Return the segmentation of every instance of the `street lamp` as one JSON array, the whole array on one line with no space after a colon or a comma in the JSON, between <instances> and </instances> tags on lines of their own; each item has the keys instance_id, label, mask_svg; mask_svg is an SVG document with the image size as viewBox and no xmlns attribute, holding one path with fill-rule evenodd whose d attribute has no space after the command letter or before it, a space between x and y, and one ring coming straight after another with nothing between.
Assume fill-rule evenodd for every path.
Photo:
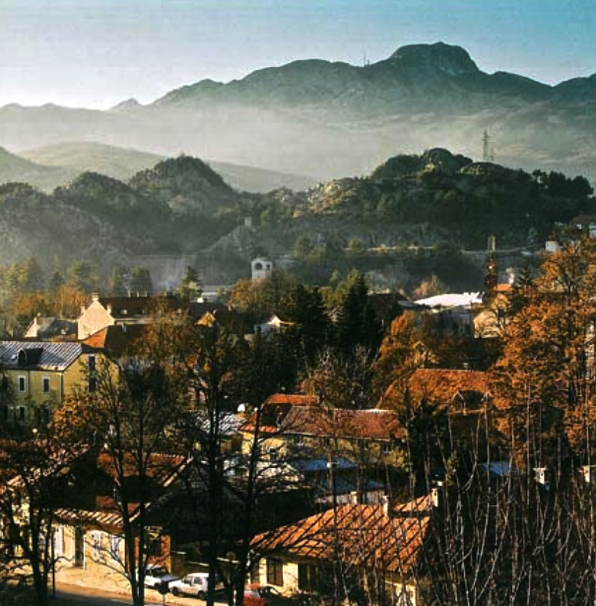
<instances>
[{"instance_id":1,"label":"street lamp","mask_svg":"<svg viewBox=\"0 0 596 606\"><path fill-rule=\"evenodd\" d=\"M56 529L52 527L51 538L51 549L52 571L52 599L56 600L56 568L55 547Z\"/></svg>"}]
</instances>

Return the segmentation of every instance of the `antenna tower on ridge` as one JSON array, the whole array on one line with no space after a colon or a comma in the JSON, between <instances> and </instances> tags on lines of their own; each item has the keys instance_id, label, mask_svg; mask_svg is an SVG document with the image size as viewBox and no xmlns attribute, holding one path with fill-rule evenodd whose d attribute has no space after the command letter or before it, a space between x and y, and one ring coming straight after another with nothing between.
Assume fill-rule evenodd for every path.
<instances>
[{"instance_id":1,"label":"antenna tower on ridge","mask_svg":"<svg viewBox=\"0 0 596 606\"><path fill-rule=\"evenodd\" d=\"M483 145L483 162L494 162L494 150L491 144L491 138L486 129L485 128L483 135L482 141Z\"/></svg>"}]
</instances>

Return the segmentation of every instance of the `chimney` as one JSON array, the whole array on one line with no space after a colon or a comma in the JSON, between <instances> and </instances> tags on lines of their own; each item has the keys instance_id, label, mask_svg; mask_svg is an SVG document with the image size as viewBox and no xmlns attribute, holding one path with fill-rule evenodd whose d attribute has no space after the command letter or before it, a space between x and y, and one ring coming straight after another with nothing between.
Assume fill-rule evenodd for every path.
<instances>
[{"instance_id":1,"label":"chimney","mask_svg":"<svg viewBox=\"0 0 596 606\"><path fill-rule=\"evenodd\" d=\"M542 485L548 489L549 487L548 470L544 467L534 468L536 482Z\"/></svg>"},{"instance_id":2,"label":"chimney","mask_svg":"<svg viewBox=\"0 0 596 606\"><path fill-rule=\"evenodd\" d=\"M388 518L392 518L393 516L392 505L392 500L390 496L386 495L385 495L381 497L383 512L384 517Z\"/></svg>"},{"instance_id":3,"label":"chimney","mask_svg":"<svg viewBox=\"0 0 596 606\"><path fill-rule=\"evenodd\" d=\"M436 480L438 481L433 482L433 486L431 490L431 494L432 504L435 509L438 509L441 503L442 497L443 487L444 483L440 480Z\"/></svg>"},{"instance_id":4,"label":"chimney","mask_svg":"<svg viewBox=\"0 0 596 606\"><path fill-rule=\"evenodd\" d=\"M586 484L590 484L591 482L593 473L596 468L596 466L592 465L583 465L582 469L584 480Z\"/></svg>"}]
</instances>

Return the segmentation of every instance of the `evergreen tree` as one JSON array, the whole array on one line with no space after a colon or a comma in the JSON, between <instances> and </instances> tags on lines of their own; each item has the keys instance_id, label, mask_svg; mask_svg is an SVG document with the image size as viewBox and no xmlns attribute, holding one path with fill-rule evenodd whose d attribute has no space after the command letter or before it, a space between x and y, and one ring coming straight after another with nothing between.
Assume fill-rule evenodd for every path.
<instances>
[{"instance_id":1,"label":"evergreen tree","mask_svg":"<svg viewBox=\"0 0 596 606\"><path fill-rule=\"evenodd\" d=\"M49 284L49 288L50 292L55 292L59 290L65 283L64 277L59 269L55 269L50 278Z\"/></svg>"},{"instance_id":2,"label":"evergreen tree","mask_svg":"<svg viewBox=\"0 0 596 606\"><path fill-rule=\"evenodd\" d=\"M133 293L144 293L153 294L153 285L150 270L144 267L136 266L131 270L130 285L130 291Z\"/></svg>"},{"instance_id":3,"label":"evergreen tree","mask_svg":"<svg viewBox=\"0 0 596 606\"><path fill-rule=\"evenodd\" d=\"M185 302L189 302L198 300L202 294L203 288L201 280L198 272L193 266L187 266L178 291L180 298Z\"/></svg>"},{"instance_id":4,"label":"evergreen tree","mask_svg":"<svg viewBox=\"0 0 596 606\"><path fill-rule=\"evenodd\" d=\"M329 341L331 326L330 320L320 290L316 288L310 289L305 287L302 283L297 283L290 291L282 303L282 310L289 321L296 324L296 331L308 364L313 364L317 354Z\"/></svg>"},{"instance_id":5,"label":"evergreen tree","mask_svg":"<svg viewBox=\"0 0 596 606\"><path fill-rule=\"evenodd\" d=\"M379 347L382 336L381 325L368 300L368 288L365 278L359 273L349 287L340 305L336 325L336 344L341 353L348 355L359 345L375 350Z\"/></svg>"},{"instance_id":6,"label":"evergreen tree","mask_svg":"<svg viewBox=\"0 0 596 606\"><path fill-rule=\"evenodd\" d=\"M69 268L69 275L68 284L81 290L86 293L91 293L98 290L99 282L99 278L96 266L90 262L86 261L77 261Z\"/></svg>"},{"instance_id":7,"label":"evergreen tree","mask_svg":"<svg viewBox=\"0 0 596 606\"><path fill-rule=\"evenodd\" d=\"M128 291L127 285L129 274L128 269L125 267L120 265L116 265L113 270L110 285L110 292L112 296L128 296Z\"/></svg>"},{"instance_id":8,"label":"evergreen tree","mask_svg":"<svg viewBox=\"0 0 596 606\"><path fill-rule=\"evenodd\" d=\"M20 266L19 286L19 290L31 293L44 291L45 287L44 274L43 269L35 257L31 257Z\"/></svg>"},{"instance_id":9,"label":"evergreen tree","mask_svg":"<svg viewBox=\"0 0 596 606\"><path fill-rule=\"evenodd\" d=\"M535 285L531 270L529 266L525 264L521 269L512 287L512 293L508 310L509 315L513 316L520 312L529 302L532 294L535 289Z\"/></svg>"}]
</instances>

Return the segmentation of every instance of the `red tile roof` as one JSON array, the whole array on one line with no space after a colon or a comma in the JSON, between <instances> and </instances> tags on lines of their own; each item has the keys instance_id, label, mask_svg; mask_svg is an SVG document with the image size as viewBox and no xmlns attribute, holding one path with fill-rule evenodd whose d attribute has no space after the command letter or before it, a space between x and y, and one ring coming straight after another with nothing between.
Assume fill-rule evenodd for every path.
<instances>
[{"instance_id":1,"label":"red tile roof","mask_svg":"<svg viewBox=\"0 0 596 606\"><path fill-rule=\"evenodd\" d=\"M488 373L481 371L475 371L440 369L418 369L410 377L407 382L407 388L412 403L416 404L424 400L436 405L450 406L457 396L459 403L469 405L473 404L478 405L484 396L489 393L489 382ZM396 401L401 402L404 396L402 383L396 383L389 386L379 404L380 408L392 408Z\"/></svg>"},{"instance_id":2,"label":"red tile roof","mask_svg":"<svg viewBox=\"0 0 596 606\"><path fill-rule=\"evenodd\" d=\"M106 310L110 305L112 318L125 317L150 315L158 311L167 311L171 312L179 310L182 306L179 299L175 295L165 294L166 295L148 296L143 296L105 297L101 296L97 299Z\"/></svg>"},{"instance_id":3,"label":"red tile roof","mask_svg":"<svg viewBox=\"0 0 596 606\"><path fill-rule=\"evenodd\" d=\"M300 434L327 437L386 440L405 437L405 430L400 423L395 412L386 410L352 410L327 408L320 405L320 398L315 395L291 394L274 394L267 399L261 409L260 427L259 431L266 433ZM254 412L249 421L242 426L241 430L251 432L255 430L256 414Z\"/></svg>"},{"instance_id":4,"label":"red tile roof","mask_svg":"<svg viewBox=\"0 0 596 606\"><path fill-rule=\"evenodd\" d=\"M418 517L401 517L386 514L382 505L362 505L348 504L337 507L337 517L332 509L305 519L296 523L256 537L253 542L253 549L270 553L281 553L291 556L329 562L335 558L335 537L337 537L337 547L341 560L348 565L366 567L407 574L415 565L427 533L430 516Z\"/></svg>"},{"instance_id":5,"label":"red tile roof","mask_svg":"<svg viewBox=\"0 0 596 606\"><path fill-rule=\"evenodd\" d=\"M95 508L92 510L69 507L60 508L56 512L56 517L65 522L90 523L102 527L120 528L122 524L122 509L111 496L95 494L94 499ZM180 472L188 461L185 457L174 455L154 454L149 456L146 465L146 474L166 488L177 478ZM109 453L101 452L95 460L98 468L115 479L117 475L115 461ZM137 476L139 472L135 459L131 454L127 454L124 461L125 467L124 476ZM139 515L139 502L130 502L128 508L128 512L132 519ZM146 507L151 509L152 503L147 503ZM90 490L96 490L92 486Z\"/></svg>"},{"instance_id":6,"label":"red tile roof","mask_svg":"<svg viewBox=\"0 0 596 606\"><path fill-rule=\"evenodd\" d=\"M388 440L396 438L401 439L405 437L405 430L393 411L379 410L360 410L326 409L315 407L293 408L283 422L281 429L284 433L359 439Z\"/></svg>"},{"instance_id":7,"label":"red tile roof","mask_svg":"<svg viewBox=\"0 0 596 606\"><path fill-rule=\"evenodd\" d=\"M463 394L467 392L474 392L483 395L489 391L488 374L482 371L450 370L446 369L418 369L411 376L408 383L408 387L411 397L416 400L426 398L437 404L449 404L456 394Z\"/></svg>"},{"instance_id":8,"label":"red tile roof","mask_svg":"<svg viewBox=\"0 0 596 606\"><path fill-rule=\"evenodd\" d=\"M141 463L136 460L136 457L131 454L127 453L124 458L124 476L134 476L139 475L139 468L142 464L147 476L166 486L175 478L179 471L186 461L185 457L174 455L156 454L148 455L146 460ZM97 459L97 467L113 477L117 477L116 463L113 457L107 452L101 452Z\"/></svg>"},{"instance_id":9,"label":"red tile roof","mask_svg":"<svg viewBox=\"0 0 596 606\"><path fill-rule=\"evenodd\" d=\"M137 324L132 325L112 325L104 328L83 340L86 345L99 349L104 349L109 355L118 357L127 353L134 345L135 341L139 341L147 335L151 329L150 325Z\"/></svg>"},{"instance_id":10,"label":"red tile roof","mask_svg":"<svg viewBox=\"0 0 596 606\"><path fill-rule=\"evenodd\" d=\"M264 405L277 405L286 404L294 406L306 406L318 404L320 400L318 396L314 395L294 394L277 393L272 395L265 401Z\"/></svg>"}]
</instances>

